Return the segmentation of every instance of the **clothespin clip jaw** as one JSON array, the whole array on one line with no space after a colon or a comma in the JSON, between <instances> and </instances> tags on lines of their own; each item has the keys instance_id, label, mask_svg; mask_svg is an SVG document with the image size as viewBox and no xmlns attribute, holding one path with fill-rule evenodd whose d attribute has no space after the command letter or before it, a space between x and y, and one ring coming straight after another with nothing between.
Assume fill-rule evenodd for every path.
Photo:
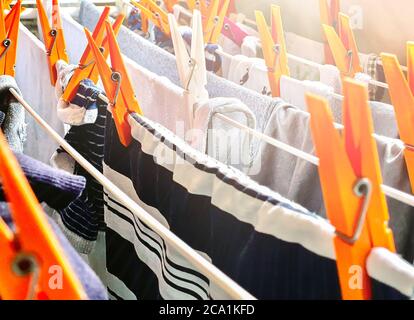
<instances>
[{"instance_id":1,"label":"clothespin clip jaw","mask_svg":"<svg viewBox=\"0 0 414 320\"><path fill-rule=\"evenodd\" d=\"M323 25L327 25L333 27L334 31L338 31L338 24L339 26L338 18L340 10L340 0L319 0L320 16L322 26ZM334 64L334 59L329 45L327 41L324 42L325 62L327 64Z\"/></svg>"},{"instance_id":2,"label":"clothespin clip jaw","mask_svg":"<svg viewBox=\"0 0 414 320\"><path fill-rule=\"evenodd\" d=\"M407 42L407 65L408 67L407 78L406 78L396 55L383 53L381 54L382 62L386 80L389 87L389 94L394 108L400 136L406 147L404 153L406 165L410 180L412 193L414 190L414 133L413 129L414 119L414 42Z\"/></svg>"},{"instance_id":3,"label":"clothespin clip jaw","mask_svg":"<svg viewBox=\"0 0 414 320\"><path fill-rule=\"evenodd\" d=\"M52 24L50 24L44 7L41 0L36 0L39 18L43 36L49 67L50 78L52 86L56 85L57 76L56 63L58 60L62 60L69 63L69 59L66 51L66 47L62 23L60 15L58 0L52 0Z\"/></svg>"},{"instance_id":4,"label":"clothespin clip jaw","mask_svg":"<svg viewBox=\"0 0 414 320\"><path fill-rule=\"evenodd\" d=\"M354 77L356 73L362 72L362 68L360 63L359 54L354 34L350 26L350 21L348 16L341 13L339 15L339 35L333 27L328 25L323 25L324 32L336 65L344 77Z\"/></svg>"},{"instance_id":5,"label":"clothespin clip jaw","mask_svg":"<svg viewBox=\"0 0 414 320\"><path fill-rule=\"evenodd\" d=\"M257 25L259 32L262 45L265 62L268 69L268 74L269 82L273 97L280 97L280 80L283 75L289 76L288 58L287 56L286 45L284 36L283 25L279 6L272 5L271 9L272 15L272 21L271 32L270 32L264 16L261 11L255 11Z\"/></svg>"},{"instance_id":6,"label":"clothespin clip jaw","mask_svg":"<svg viewBox=\"0 0 414 320\"><path fill-rule=\"evenodd\" d=\"M169 13L172 13L173 12L173 8L178 2L178 0L164 0L164 3L166 8Z\"/></svg>"},{"instance_id":7,"label":"clothespin clip jaw","mask_svg":"<svg viewBox=\"0 0 414 320\"><path fill-rule=\"evenodd\" d=\"M236 23L229 19L229 18L225 17L224 19L224 23L222 31L222 34L226 37L230 39L237 45L240 47L243 43L243 40L249 35L239 27Z\"/></svg>"},{"instance_id":8,"label":"clothespin clip jaw","mask_svg":"<svg viewBox=\"0 0 414 320\"><path fill-rule=\"evenodd\" d=\"M131 0L131 4L135 7L140 10L141 16L142 21L146 21L151 20L155 26L168 36L170 36L170 32L168 26L168 18L167 13L154 2L151 0L142 0L138 2ZM146 33L148 30L148 26L146 26L142 31Z\"/></svg>"},{"instance_id":9,"label":"clothespin clip jaw","mask_svg":"<svg viewBox=\"0 0 414 320\"><path fill-rule=\"evenodd\" d=\"M220 7L220 0L212 0L207 10L207 15L206 13L203 26L204 34L204 42L207 44L216 44L222 31L224 23L224 19L227 13L230 4L230 0L223 0L221 8Z\"/></svg>"},{"instance_id":10,"label":"clothespin clip jaw","mask_svg":"<svg viewBox=\"0 0 414 320\"><path fill-rule=\"evenodd\" d=\"M311 129L317 155L319 159L319 174L326 209L329 220L336 229L336 236L334 240L338 271L343 300L366 300L372 297L370 280L365 267L367 257L373 247L383 247L395 253L395 247L391 231L388 227L389 216L385 196L381 190L382 180L376 143L373 137L373 124L368 101L368 94L366 85L348 78L344 82L344 89L343 120L345 129L342 135L336 130L332 114L326 100L315 95L308 94L306 99L311 116ZM354 276L358 277L357 283L352 282Z\"/></svg>"},{"instance_id":11,"label":"clothespin clip jaw","mask_svg":"<svg viewBox=\"0 0 414 320\"><path fill-rule=\"evenodd\" d=\"M204 16L208 14L208 7L205 1L206 0L187 0L186 2L188 7L191 12L195 10L197 10L201 12L202 16Z\"/></svg>"},{"instance_id":12,"label":"clothespin clip jaw","mask_svg":"<svg viewBox=\"0 0 414 320\"><path fill-rule=\"evenodd\" d=\"M46 216L36 198L17 161L8 146L4 136L0 130L0 175L7 199L10 204L13 221L16 228L16 233L12 232L0 217L0 251L2 255L0 262L0 298L7 300L38 299L71 300L88 299L79 280L76 276L48 222ZM50 278L54 275L58 277L56 283Z\"/></svg>"},{"instance_id":13,"label":"clothespin clip jaw","mask_svg":"<svg viewBox=\"0 0 414 320\"><path fill-rule=\"evenodd\" d=\"M107 97L110 101L109 106L112 110L112 113L118 133L120 141L124 146L128 146L132 140L131 131L127 118L129 113L135 112L141 114L142 112L137 100L127 71L118 45L114 31L110 23L107 20L105 23L110 57L111 61L111 68L107 65L106 60L102 53L99 49L89 31L85 27L85 32L90 46L92 50Z\"/></svg>"},{"instance_id":14,"label":"clothespin clip jaw","mask_svg":"<svg viewBox=\"0 0 414 320\"><path fill-rule=\"evenodd\" d=\"M182 86L188 94L194 101L194 103L201 100L208 99L208 93L206 89L207 81L207 71L206 67L204 46L202 22L201 14L198 10L194 10L192 24L192 33L191 52L189 54L184 40L179 30L175 17L171 14L168 15L171 32L171 36L174 48L179 76Z\"/></svg>"},{"instance_id":15,"label":"clothespin clip jaw","mask_svg":"<svg viewBox=\"0 0 414 320\"><path fill-rule=\"evenodd\" d=\"M99 72L94 57L93 53L89 45L87 45L79 63L78 67L74 72L62 96L64 101L69 103L74 98L79 87L79 85L82 80L87 78L91 80L95 83L97 83L99 79ZM105 26L105 22L109 16L110 7L105 7L95 27L92 37L102 53L105 59L109 56L108 40L106 35L104 37L106 28ZM117 35L122 25L125 16L121 13L116 19L112 27L114 31L115 35Z\"/></svg>"},{"instance_id":16,"label":"clothespin clip jaw","mask_svg":"<svg viewBox=\"0 0 414 320\"><path fill-rule=\"evenodd\" d=\"M3 3L0 3L0 39L1 43L0 48L0 74L14 76L15 74L15 68L17 49L18 42L19 26L21 10L21 2L22 1L18 0L13 7L9 12L5 18L4 14L4 10Z\"/></svg>"}]
</instances>

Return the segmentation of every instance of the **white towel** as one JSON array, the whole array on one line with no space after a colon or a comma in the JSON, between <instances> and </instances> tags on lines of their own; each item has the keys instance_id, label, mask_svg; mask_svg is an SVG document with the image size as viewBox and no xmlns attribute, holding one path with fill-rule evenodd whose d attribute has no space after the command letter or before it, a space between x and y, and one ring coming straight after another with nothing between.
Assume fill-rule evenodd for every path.
<instances>
[{"instance_id":1,"label":"white towel","mask_svg":"<svg viewBox=\"0 0 414 320\"><path fill-rule=\"evenodd\" d=\"M251 152L250 135L218 118L217 115L221 114L254 130L256 129L256 120L254 115L250 109L239 100L234 98L214 98L196 105L194 116L194 126L190 136L189 143L196 149L211 156L225 164L233 166L239 169L245 169L250 167L252 160Z\"/></svg>"}]
</instances>

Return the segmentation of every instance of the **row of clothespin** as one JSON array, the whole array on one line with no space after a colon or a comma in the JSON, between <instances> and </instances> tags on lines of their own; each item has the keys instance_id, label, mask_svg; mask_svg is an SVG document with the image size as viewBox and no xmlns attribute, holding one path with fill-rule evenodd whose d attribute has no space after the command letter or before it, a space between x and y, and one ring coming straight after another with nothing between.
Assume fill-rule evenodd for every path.
<instances>
[{"instance_id":1,"label":"row of clothespin","mask_svg":"<svg viewBox=\"0 0 414 320\"><path fill-rule=\"evenodd\" d=\"M362 71L356 41L347 16L339 12L339 0L321 0L320 5L323 28L326 37L325 54L327 63L335 63L343 75L343 115L344 131L341 135L335 127L333 117L326 101L314 95L308 95L307 100L311 117L311 128L318 157L320 162L319 171L326 209L329 219L336 229L335 248L342 295L344 299L370 299L372 294L371 285L366 268L366 259L373 247L383 247L395 253L395 248L392 233L388 226L389 216L385 196L381 189L382 179L377 149L373 134L373 126L366 85L351 79L358 73ZM414 43L409 43L408 48L408 82L406 79L396 57L392 55L382 54L383 64L390 89L390 94L395 106L402 139L407 146L414 146L414 136L411 129L414 119L414 83L413 79ZM281 75L289 75L286 47L280 9L277 5L271 7L271 28L268 27L262 12L256 11L256 20L273 95L278 96ZM197 59L199 67L203 65L202 44L197 45L199 49L192 47L191 52L200 52L198 57L185 57L185 47L177 35L177 26L174 18L170 16L170 25L176 56L182 84L188 83L187 79L191 71L186 58L193 62ZM406 148L406 161L414 191L414 147ZM356 266L362 270L362 286L354 287L351 282ZM193 20L193 37L199 37L197 22ZM199 81L193 82L199 89L204 87L205 80ZM192 17L197 21L198 13Z\"/></svg>"},{"instance_id":2,"label":"row of clothespin","mask_svg":"<svg viewBox=\"0 0 414 320\"><path fill-rule=\"evenodd\" d=\"M345 130L341 135L334 126L332 116L326 101L313 95L308 95L307 99L311 116L312 133L320 163L319 170L324 199L330 221L337 229L335 244L339 278L344 299L369 299L371 295L370 281L365 267L367 255L373 247L383 247L395 252L392 234L388 226L389 216L384 194L381 190L382 181L376 144L372 137L373 129L366 86L344 76L344 122ZM64 99L70 101L82 79L89 78L96 82L101 78L116 125L120 141L125 145L130 144L131 138L127 117L130 112L142 113L137 100L116 39L116 35L124 18L121 14L112 25L108 20L109 8L105 8L92 34L85 29L88 42L78 66L66 89ZM21 297L27 294L30 283L29 278L19 278L6 268L24 251L35 252L41 257L45 255L55 262L62 258L54 250L54 237L44 232L44 224L36 214L39 208L38 204L23 199L33 199L28 194L22 177L11 175L3 180L13 203L22 203L13 216L20 226L23 211L33 212L34 222L26 224L32 228L28 231L22 228L18 236L21 246L15 249L16 237L0 223L0 246L8 248L5 252L8 259L0 268L0 278L9 280L6 285L0 285L0 293L6 297ZM168 23L177 57L177 62L182 86L193 96L194 102L209 95L205 89L207 81L204 54L204 39L202 13L196 10L193 17L193 38L191 52L187 52L185 44L178 30L178 26L173 16L167 15ZM273 59L267 58L269 71L276 78L272 80L277 86L277 72L282 72L284 41L280 10L272 6L272 27L270 32L261 13L256 13L259 28L263 31L269 44L264 51ZM399 108L410 108L410 116L414 109L413 84L413 73L409 72L408 82L403 73L395 56L383 55L384 66L390 85L390 94L398 103ZM50 26L47 19L42 19L42 4L37 0L43 33L50 36L45 38L45 51L49 64L52 83L56 73L55 64L60 59L67 61L63 31L61 27L57 1L52 14L55 18ZM74 298L84 297L70 269L64 269L72 286L66 287L59 297ZM1 150L8 150L0 144L0 173L17 172L16 165L2 160L14 158ZM352 267L358 266L362 269L363 286L355 288L349 285ZM54 298L54 292L49 292L41 280L35 291L38 298ZM43 232L38 238L45 242L25 243L38 228ZM408 136L408 123L414 119L404 119L398 120L407 124L406 131ZM14 184L21 186L21 193L9 192L17 188ZM409 44L409 53L412 58L414 45ZM14 284L22 290L9 292ZM410 71L414 60L410 57L408 65ZM46 279L46 274L40 273L40 279ZM109 55L111 63L110 67L106 60Z\"/></svg>"},{"instance_id":3,"label":"row of clothespin","mask_svg":"<svg viewBox=\"0 0 414 320\"><path fill-rule=\"evenodd\" d=\"M34 299L39 300L54 299L58 300L69 299L78 300L87 298L85 291L67 258L47 220L46 216L16 159L10 149L3 134L0 129L0 179L7 200L10 205L10 211L15 231L11 230L4 220L0 218L0 299L10 300ZM19 0L11 8L8 0L0 0L0 37L1 41L0 62L0 75L15 76L15 68L20 19L20 14L23 9ZM49 283L55 266L60 266L59 274L62 287L56 288Z\"/></svg>"},{"instance_id":4,"label":"row of clothespin","mask_svg":"<svg viewBox=\"0 0 414 320\"><path fill-rule=\"evenodd\" d=\"M7 300L35 299L74 300L87 299L85 291L71 266L49 224L45 215L19 165L9 148L4 136L0 130L0 176L6 197L11 207L11 213L16 232L12 231L0 217L0 251L2 255L0 261L0 298ZM77 90L81 79L89 78L96 82L101 78L111 105L121 142L127 145L131 139L126 117L129 112L141 112L133 91L116 39L116 35L123 21L123 16L118 17L112 26L108 21L109 7L105 9L92 35L86 31L89 43L83 54L78 68L72 77L64 96L69 102ZM45 42L45 51L49 64L50 78L52 82L56 79L56 62L60 59L68 62L58 3L54 0L52 25L50 25L42 3L38 0L37 4ZM6 30L19 30L20 1L8 13L9 20L0 15L0 27L5 26ZM50 267L59 266L62 286L57 289L50 285ZM15 61L15 52L8 50L2 59L2 66ZM111 55L111 68L106 63L107 55ZM13 76L15 68L11 68L9 73L3 73ZM0 0L0 10L4 3ZM18 42L12 40L14 45ZM11 19L16 15L16 20ZM16 22L14 27L12 21Z\"/></svg>"}]
</instances>

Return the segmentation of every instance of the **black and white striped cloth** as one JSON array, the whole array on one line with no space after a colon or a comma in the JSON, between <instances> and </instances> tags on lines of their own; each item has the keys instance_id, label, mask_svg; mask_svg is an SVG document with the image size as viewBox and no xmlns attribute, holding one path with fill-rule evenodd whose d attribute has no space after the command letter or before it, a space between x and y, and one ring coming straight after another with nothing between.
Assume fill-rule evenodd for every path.
<instances>
[{"instance_id":1,"label":"black and white striped cloth","mask_svg":"<svg viewBox=\"0 0 414 320\"><path fill-rule=\"evenodd\" d=\"M128 117L132 129L133 141L127 148L120 144L113 120L108 116L105 140L104 174L156 219L257 298L262 299L341 299L338 281L333 243L334 228L324 220L252 181L240 172L223 165L191 148L169 131L141 116L133 114ZM109 295L114 299L216 299L229 298L226 294L177 252L163 239L127 209L106 189L105 194L106 250L107 284ZM394 254L382 249L374 249L368 259L368 270L372 279L374 299L402 299L413 294L414 284L414 268Z\"/></svg>"}]
</instances>

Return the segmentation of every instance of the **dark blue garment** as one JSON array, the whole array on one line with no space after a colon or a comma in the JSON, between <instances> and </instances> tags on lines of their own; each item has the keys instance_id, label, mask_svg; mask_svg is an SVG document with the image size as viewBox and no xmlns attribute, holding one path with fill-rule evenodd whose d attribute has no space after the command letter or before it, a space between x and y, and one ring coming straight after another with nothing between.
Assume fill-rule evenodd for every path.
<instances>
[{"instance_id":1,"label":"dark blue garment","mask_svg":"<svg viewBox=\"0 0 414 320\"><path fill-rule=\"evenodd\" d=\"M129 16L128 15L127 24L128 28L132 30L133 31L142 29L142 22L141 17L138 11L139 10L132 10Z\"/></svg>"},{"instance_id":2,"label":"dark blue garment","mask_svg":"<svg viewBox=\"0 0 414 320\"><path fill-rule=\"evenodd\" d=\"M258 299L341 299L340 289L335 261L320 256L306 249L299 244L289 243L270 235L259 232L251 224L243 222L230 213L223 210L213 204L212 197L190 192L174 178L173 172L158 163L148 147L143 148L143 143L150 143L135 140L126 148L120 143L113 120L106 129L105 164L122 177L128 177L134 187L135 192L143 203L158 210L168 223L170 230L194 249L204 253L210 258L213 264ZM139 299L167 299L161 292L178 293L172 298L205 299L211 298L211 283L201 272L187 264L180 263L173 251L167 250L168 244L108 193L106 200L106 217L108 230L106 234L107 256L107 271L116 277ZM171 137L161 133L142 117L135 114L136 128L141 128L153 137L156 145L155 150L162 145L173 151L177 158L186 159L203 174L197 176L193 171L187 179L211 179L200 183L206 187L213 177L232 188L232 192L226 193L226 200L237 208L237 200L231 198L237 194L243 193L258 201L267 202L288 211L304 214L315 219L320 219L313 214L293 207L281 198L272 198L256 189L246 187L213 166L209 166L197 161L188 153L172 142ZM405 299L402 295L395 290L380 283L374 283L374 298L385 299ZM138 254L142 255L156 257L160 268L155 268L148 259L141 259ZM116 287L108 286L114 298L122 298Z\"/></svg>"},{"instance_id":3,"label":"dark blue garment","mask_svg":"<svg viewBox=\"0 0 414 320\"><path fill-rule=\"evenodd\" d=\"M104 134L106 119L106 111L107 105L97 96L103 92L99 88L95 86L91 80L85 79L82 83L72 103L85 108L88 110L97 109L97 117L95 122L78 126L72 126L66 135L65 140L74 148L89 162L98 170L102 173L102 164L104 153ZM86 187L82 195L66 208L59 211L64 226L72 232L81 238L90 241L96 241L98 232L105 230L104 217L103 188L101 184L97 181L84 169L76 162L75 167L74 174L80 175L86 177ZM56 153L66 153L63 149L59 148Z\"/></svg>"},{"instance_id":4,"label":"dark blue garment","mask_svg":"<svg viewBox=\"0 0 414 320\"><path fill-rule=\"evenodd\" d=\"M222 64L222 60L221 56L217 53L216 52L219 48L220 47L216 44L207 44L205 48L206 52L212 55L212 57L210 57L206 58L206 66L207 70L213 72L213 73L217 73L221 70Z\"/></svg>"},{"instance_id":5,"label":"dark blue garment","mask_svg":"<svg viewBox=\"0 0 414 320\"><path fill-rule=\"evenodd\" d=\"M85 187L86 179L82 176L73 175L61 170L55 169L43 163L23 154L16 153L15 156L37 198L39 202L45 202L50 207L57 210L66 208L71 203L81 195ZM6 201L3 187L0 182L0 202Z\"/></svg>"}]
</instances>

